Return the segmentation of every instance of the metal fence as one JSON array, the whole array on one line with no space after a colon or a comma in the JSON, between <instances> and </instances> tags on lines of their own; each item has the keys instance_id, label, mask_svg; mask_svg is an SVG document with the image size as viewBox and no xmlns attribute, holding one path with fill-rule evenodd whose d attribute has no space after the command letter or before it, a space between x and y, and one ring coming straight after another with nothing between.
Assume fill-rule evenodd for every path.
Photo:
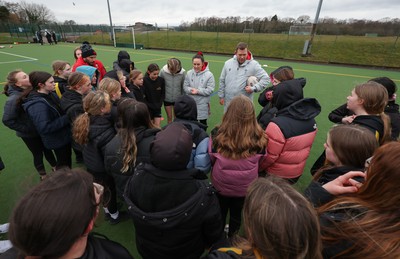
<instances>
[{"instance_id":1,"label":"metal fence","mask_svg":"<svg viewBox=\"0 0 400 259\"><path fill-rule=\"evenodd\" d=\"M257 57L277 58L328 63L351 64L392 68L400 68L400 57L399 36L384 37L374 34L370 34L363 36L344 36L339 32L335 35L315 35L311 51L311 56L303 57L302 52L305 41L309 39L309 35L290 35L289 33L275 34L251 33L230 33L195 31L176 31L170 30L146 31L136 30L132 36L132 30L116 31L115 38L118 46L129 47L138 46L145 48L187 51L226 54L232 54L237 43L243 41L248 43L253 54ZM0 24L0 42L32 42L36 30L54 30L63 41L76 42L88 41L92 43L108 45L113 45L110 26L104 25L61 25L57 24L39 25L24 24L26 25Z\"/></svg>"}]
</instances>

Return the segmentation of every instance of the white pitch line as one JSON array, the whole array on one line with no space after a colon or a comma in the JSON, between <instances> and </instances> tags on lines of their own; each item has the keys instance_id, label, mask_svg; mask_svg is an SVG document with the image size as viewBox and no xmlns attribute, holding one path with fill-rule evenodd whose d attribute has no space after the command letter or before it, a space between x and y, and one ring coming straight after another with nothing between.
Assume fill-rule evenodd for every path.
<instances>
[{"instance_id":1,"label":"white pitch line","mask_svg":"<svg viewBox=\"0 0 400 259\"><path fill-rule=\"evenodd\" d=\"M29 60L24 60L12 61L4 62L0 62L0 64L6 64L15 63L26 62L30 62L38 60L36 59L27 59Z\"/></svg>"},{"instance_id":2,"label":"white pitch line","mask_svg":"<svg viewBox=\"0 0 400 259\"><path fill-rule=\"evenodd\" d=\"M30 57L14 54L1 51L0 52L2 54L6 54L8 55L24 58L28 60L11 61L4 62L0 62L0 64L16 63L20 62L24 62L37 61L38 59Z\"/></svg>"}]
</instances>

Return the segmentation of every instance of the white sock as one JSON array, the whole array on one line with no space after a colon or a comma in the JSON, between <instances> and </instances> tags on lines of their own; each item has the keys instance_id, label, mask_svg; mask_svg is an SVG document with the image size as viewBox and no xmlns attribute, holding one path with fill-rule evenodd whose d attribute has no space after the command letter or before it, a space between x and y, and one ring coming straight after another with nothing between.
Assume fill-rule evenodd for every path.
<instances>
[{"instance_id":1,"label":"white sock","mask_svg":"<svg viewBox=\"0 0 400 259\"><path fill-rule=\"evenodd\" d=\"M117 213L111 214L110 212L110 214L113 219L117 219L119 215L119 211L115 212Z\"/></svg>"},{"instance_id":2,"label":"white sock","mask_svg":"<svg viewBox=\"0 0 400 259\"><path fill-rule=\"evenodd\" d=\"M12 248L12 243L8 240L4 240L0 241L0 254L5 252L11 248Z\"/></svg>"},{"instance_id":3,"label":"white sock","mask_svg":"<svg viewBox=\"0 0 400 259\"><path fill-rule=\"evenodd\" d=\"M105 213L110 214L108 208L104 207L103 208Z\"/></svg>"},{"instance_id":4,"label":"white sock","mask_svg":"<svg viewBox=\"0 0 400 259\"><path fill-rule=\"evenodd\" d=\"M9 223L4 223L6 224L0 224L0 233L7 233L9 228Z\"/></svg>"}]
</instances>

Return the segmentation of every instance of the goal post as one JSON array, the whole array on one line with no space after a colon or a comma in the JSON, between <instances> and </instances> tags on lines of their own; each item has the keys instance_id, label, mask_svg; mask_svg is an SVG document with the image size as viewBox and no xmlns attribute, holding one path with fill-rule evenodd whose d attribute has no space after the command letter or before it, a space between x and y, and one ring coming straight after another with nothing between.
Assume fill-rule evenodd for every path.
<instances>
[{"instance_id":1,"label":"goal post","mask_svg":"<svg viewBox=\"0 0 400 259\"><path fill-rule=\"evenodd\" d=\"M254 33L254 29L245 29L244 28L243 33Z\"/></svg>"},{"instance_id":2,"label":"goal post","mask_svg":"<svg viewBox=\"0 0 400 259\"><path fill-rule=\"evenodd\" d=\"M312 25L310 24L296 24L298 25L294 25L290 26L289 35L310 35L312 30Z\"/></svg>"},{"instance_id":3,"label":"goal post","mask_svg":"<svg viewBox=\"0 0 400 259\"><path fill-rule=\"evenodd\" d=\"M115 46L113 47L133 47L135 50L137 46L137 44L136 46L134 27L132 26L128 26L126 27L113 27L113 31L115 36Z\"/></svg>"}]
</instances>

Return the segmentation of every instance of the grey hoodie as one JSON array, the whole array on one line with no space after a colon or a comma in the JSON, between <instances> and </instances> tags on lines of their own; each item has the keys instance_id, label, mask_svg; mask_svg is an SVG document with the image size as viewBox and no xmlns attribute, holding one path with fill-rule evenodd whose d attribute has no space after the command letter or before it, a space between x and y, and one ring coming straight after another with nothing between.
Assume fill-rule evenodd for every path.
<instances>
[{"instance_id":1,"label":"grey hoodie","mask_svg":"<svg viewBox=\"0 0 400 259\"><path fill-rule=\"evenodd\" d=\"M161 69L159 76L165 79L165 97L164 101L169 102L175 102L177 98L183 94L183 86L186 73L184 69L183 68L176 74L172 74L169 70L167 65L163 65L165 66Z\"/></svg>"}]
</instances>

